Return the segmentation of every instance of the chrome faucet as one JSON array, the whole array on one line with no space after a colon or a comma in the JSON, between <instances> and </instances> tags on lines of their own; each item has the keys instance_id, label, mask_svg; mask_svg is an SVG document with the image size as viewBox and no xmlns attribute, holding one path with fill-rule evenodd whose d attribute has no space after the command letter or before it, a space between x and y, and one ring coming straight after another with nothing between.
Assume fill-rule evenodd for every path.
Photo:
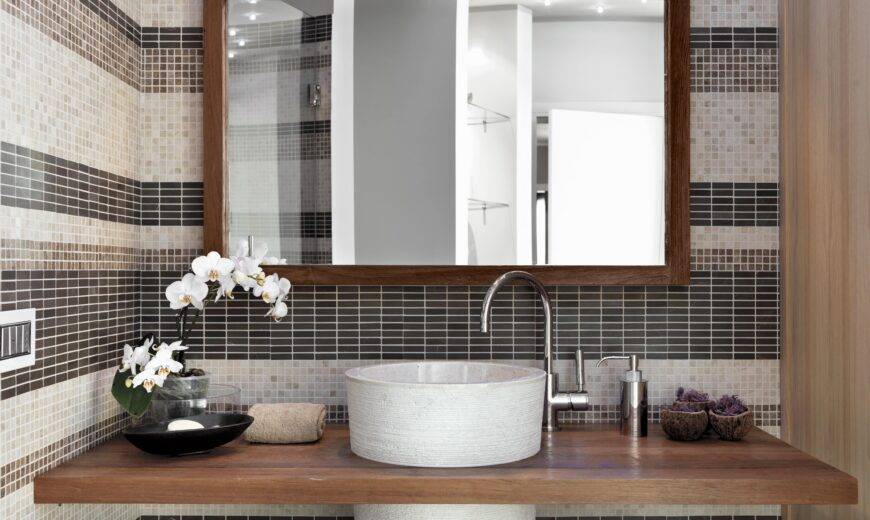
<instances>
[{"instance_id":1,"label":"chrome faucet","mask_svg":"<svg viewBox=\"0 0 870 520\"><path fill-rule=\"evenodd\" d=\"M583 411L589 409L589 396L585 389L583 354L581 349L576 350L575 366L577 381L577 390L572 392L559 392L558 376L553 369L552 314L549 294L543 284L532 275L524 271L510 271L498 277L489 288L484 298L481 311L480 324L481 333L489 333L492 303L495 295L506 283L516 280L522 280L535 289L543 308L545 321L544 340L544 366L546 374L546 384L543 415L543 430L551 432L559 429L557 412L561 410L570 410Z\"/></svg>"}]
</instances>

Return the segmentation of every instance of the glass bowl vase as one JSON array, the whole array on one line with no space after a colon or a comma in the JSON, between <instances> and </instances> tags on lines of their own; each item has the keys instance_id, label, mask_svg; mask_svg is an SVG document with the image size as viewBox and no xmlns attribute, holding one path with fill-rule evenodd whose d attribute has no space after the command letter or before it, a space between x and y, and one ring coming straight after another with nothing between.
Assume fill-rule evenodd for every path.
<instances>
[{"instance_id":1,"label":"glass bowl vase","mask_svg":"<svg viewBox=\"0 0 870 520\"><path fill-rule=\"evenodd\" d=\"M155 392L149 408L146 412L136 423L141 425L188 417L205 413L224 412L238 413L243 412L240 396L240 389L232 385L206 382L204 386L195 382L188 381L186 386L180 385L170 386L169 391L165 388ZM175 378L179 380L193 379L195 378ZM166 379L167 384L172 379Z\"/></svg>"}]
</instances>

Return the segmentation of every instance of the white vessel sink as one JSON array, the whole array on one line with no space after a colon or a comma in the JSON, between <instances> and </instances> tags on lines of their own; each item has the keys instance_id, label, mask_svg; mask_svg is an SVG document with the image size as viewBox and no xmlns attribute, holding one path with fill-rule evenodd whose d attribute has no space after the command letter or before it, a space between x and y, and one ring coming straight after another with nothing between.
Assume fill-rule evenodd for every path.
<instances>
[{"instance_id":1,"label":"white vessel sink","mask_svg":"<svg viewBox=\"0 0 870 520\"><path fill-rule=\"evenodd\" d=\"M468 467L494 465L516 461L532 456L540 450L541 428L545 387L545 373L540 369L479 362L411 362L354 368L346 372L351 446L353 452L361 457L385 463L423 467Z\"/></svg>"}]
</instances>

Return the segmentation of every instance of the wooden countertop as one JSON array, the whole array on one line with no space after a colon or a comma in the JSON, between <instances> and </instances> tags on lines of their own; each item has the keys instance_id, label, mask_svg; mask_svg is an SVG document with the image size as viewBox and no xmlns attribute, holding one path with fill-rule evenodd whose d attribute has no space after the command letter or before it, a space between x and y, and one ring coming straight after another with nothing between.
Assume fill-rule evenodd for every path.
<instances>
[{"instance_id":1,"label":"wooden countertop","mask_svg":"<svg viewBox=\"0 0 870 520\"><path fill-rule=\"evenodd\" d=\"M329 425L321 442L305 445L254 445L238 440L209 454L174 458L152 456L139 451L123 438L114 439L35 478L35 503L156 503L217 504L493 503L537 504L857 504L857 480L757 429L742 442L732 443L711 438L691 443L680 443L666 439L658 426L651 427L648 438L632 439L620 436L612 425L570 427L545 437L540 454L512 464L482 468L444 469L398 467L369 461L351 454L347 427Z\"/></svg>"}]
</instances>

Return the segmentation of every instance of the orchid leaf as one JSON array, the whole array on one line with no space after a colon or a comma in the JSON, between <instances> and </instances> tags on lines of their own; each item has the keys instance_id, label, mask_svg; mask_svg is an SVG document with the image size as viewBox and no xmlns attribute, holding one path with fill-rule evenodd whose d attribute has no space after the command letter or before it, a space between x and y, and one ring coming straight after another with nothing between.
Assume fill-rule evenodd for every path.
<instances>
[{"instance_id":1,"label":"orchid leaf","mask_svg":"<svg viewBox=\"0 0 870 520\"><path fill-rule=\"evenodd\" d=\"M142 386L136 387L127 387L127 379L132 376L128 370L123 372L117 372L114 377L112 387L112 395L125 411L136 417L140 417L147 410L150 405L153 394L146 391Z\"/></svg>"}]
</instances>

